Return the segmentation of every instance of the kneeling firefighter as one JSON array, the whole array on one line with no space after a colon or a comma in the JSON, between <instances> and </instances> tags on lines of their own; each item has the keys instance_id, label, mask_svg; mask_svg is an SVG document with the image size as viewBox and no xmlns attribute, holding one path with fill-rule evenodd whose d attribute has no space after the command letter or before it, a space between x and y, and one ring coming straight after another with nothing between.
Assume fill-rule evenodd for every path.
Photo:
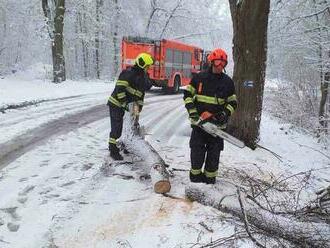
<instances>
[{"instance_id":1,"label":"kneeling firefighter","mask_svg":"<svg viewBox=\"0 0 330 248\"><path fill-rule=\"evenodd\" d=\"M218 173L218 169L220 154L224 146L224 142L222 138L212 136L200 128L196 125L198 121L209 121L225 129L229 118L233 113L237 106L234 83L230 77L223 72L228 62L226 52L219 48L211 52L208 57L208 61L211 66L206 70L194 75L190 83L184 92L184 98L185 106L188 112L192 127L192 131L190 140L191 156L191 169L189 175L191 182L203 182L209 184L214 184ZM205 162L204 171L202 169Z\"/></svg>"},{"instance_id":2,"label":"kneeling firefighter","mask_svg":"<svg viewBox=\"0 0 330 248\"><path fill-rule=\"evenodd\" d=\"M125 111L128 111L128 104L132 102L136 102L139 106L139 110L141 111L143 106L145 91L148 84L149 80L147 73L148 68L154 63L154 61L151 55L147 53L141 53L136 57L134 66L128 68L123 70L120 74L116 83L116 85L110 97L109 97L107 105L109 106L110 114L111 127L111 131L109 137L109 145L108 145L111 157L116 160L123 160L122 156L119 152L117 145L117 141L120 137L122 133L123 123L123 119Z\"/></svg>"}]
</instances>

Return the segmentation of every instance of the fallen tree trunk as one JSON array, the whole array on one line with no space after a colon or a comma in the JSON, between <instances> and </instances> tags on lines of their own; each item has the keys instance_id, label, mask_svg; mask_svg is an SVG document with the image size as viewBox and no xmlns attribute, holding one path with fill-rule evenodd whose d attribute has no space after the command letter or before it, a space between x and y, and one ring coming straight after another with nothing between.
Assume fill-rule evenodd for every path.
<instances>
[{"instance_id":1,"label":"fallen tree trunk","mask_svg":"<svg viewBox=\"0 0 330 248\"><path fill-rule=\"evenodd\" d=\"M135 113L136 106L132 106L130 109L131 116L125 119L125 134L123 142L125 143L125 147L131 152L142 158L150 169L150 174L154 188L155 193L166 193L170 191L171 185L169 179L169 173L166 168L166 164L165 162L154 148L145 140L140 127L138 123L138 113Z\"/></svg>"},{"instance_id":2,"label":"fallen tree trunk","mask_svg":"<svg viewBox=\"0 0 330 248\"><path fill-rule=\"evenodd\" d=\"M155 193L166 193L170 191L171 185L169 179L169 173L166 168L166 164L164 160L160 156L157 152L147 141L142 138L138 136L133 135L130 140L126 143L128 150L140 157L143 158L149 168L150 166L150 174L154 188Z\"/></svg>"},{"instance_id":3,"label":"fallen tree trunk","mask_svg":"<svg viewBox=\"0 0 330 248\"><path fill-rule=\"evenodd\" d=\"M205 205L213 207L223 212L225 212L237 217L245 223L251 225L268 234L268 236L282 239L300 247L330 247L330 226L324 223L302 222L295 219L294 217L290 218L279 215L275 215L256 206L253 202L249 202L245 196L237 193L237 187L234 186L227 183L221 183L221 188L217 189L216 187L201 185L192 185L186 188L185 193L187 198ZM245 206L239 203L239 195L242 195L241 199Z\"/></svg>"}]
</instances>

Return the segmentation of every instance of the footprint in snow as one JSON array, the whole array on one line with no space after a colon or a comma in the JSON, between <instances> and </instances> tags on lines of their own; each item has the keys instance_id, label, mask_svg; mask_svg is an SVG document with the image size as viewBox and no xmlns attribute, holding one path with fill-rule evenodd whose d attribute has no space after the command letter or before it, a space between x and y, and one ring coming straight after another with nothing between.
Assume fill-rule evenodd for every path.
<instances>
[{"instance_id":1,"label":"footprint in snow","mask_svg":"<svg viewBox=\"0 0 330 248\"><path fill-rule=\"evenodd\" d=\"M7 222L7 227L10 232L17 232L20 226L19 224L10 222L8 224Z\"/></svg>"},{"instance_id":2,"label":"footprint in snow","mask_svg":"<svg viewBox=\"0 0 330 248\"><path fill-rule=\"evenodd\" d=\"M24 204L28 199L28 197L24 196L20 196L22 197L18 197L17 200L19 203Z\"/></svg>"},{"instance_id":3,"label":"footprint in snow","mask_svg":"<svg viewBox=\"0 0 330 248\"><path fill-rule=\"evenodd\" d=\"M20 196L25 196L35 188L35 186L33 185L28 185L30 186L26 186L22 191L17 194Z\"/></svg>"},{"instance_id":4,"label":"footprint in snow","mask_svg":"<svg viewBox=\"0 0 330 248\"><path fill-rule=\"evenodd\" d=\"M25 177L20 179L19 178L19 182L24 182L28 181L28 178Z\"/></svg>"},{"instance_id":5,"label":"footprint in snow","mask_svg":"<svg viewBox=\"0 0 330 248\"><path fill-rule=\"evenodd\" d=\"M61 187L65 187L75 184L75 181L72 181L65 183L59 186Z\"/></svg>"},{"instance_id":6,"label":"footprint in snow","mask_svg":"<svg viewBox=\"0 0 330 248\"><path fill-rule=\"evenodd\" d=\"M92 168L94 164L92 163L87 163L86 165L85 163L81 169L81 171L86 171Z\"/></svg>"},{"instance_id":7,"label":"footprint in snow","mask_svg":"<svg viewBox=\"0 0 330 248\"><path fill-rule=\"evenodd\" d=\"M18 215L16 211L18 208L17 206L13 206L15 207L1 208L0 211L1 211L9 215L12 219L16 220L20 220L21 219L19 215Z\"/></svg>"},{"instance_id":8,"label":"footprint in snow","mask_svg":"<svg viewBox=\"0 0 330 248\"><path fill-rule=\"evenodd\" d=\"M54 189L51 187L48 187L44 188L41 192L40 190L39 194L42 195L46 194L52 191Z\"/></svg>"},{"instance_id":9,"label":"footprint in snow","mask_svg":"<svg viewBox=\"0 0 330 248\"><path fill-rule=\"evenodd\" d=\"M0 216L0 227L5 224L5 222Z\"/></svg>"}]
</instances>

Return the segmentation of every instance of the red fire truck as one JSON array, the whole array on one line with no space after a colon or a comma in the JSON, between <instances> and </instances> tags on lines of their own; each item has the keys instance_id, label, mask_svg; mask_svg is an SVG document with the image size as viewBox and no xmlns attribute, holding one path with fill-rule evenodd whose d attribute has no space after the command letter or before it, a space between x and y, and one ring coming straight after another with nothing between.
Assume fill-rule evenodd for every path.
<instances>
[{"instance_id":1,"label":"red fire truck","mask_svg":"<svg viewBox=\"0 0 330 248\"><path fill-rule=\"evenodd\" d=\"M146 52L152 55L155 60L154 64L148 71L149 77L153 86L161 87L168 90L173 93L178 93L180 86L188 85L193 73L200 71L204 59L203 56L203 51L201 48L176 41L163 39L161 40L156 40L140 37L133 37L129 36L122 39L122 53L121 68L123 69L134 64L135 57L142 52Z\"/></svg>"}]
</instances>

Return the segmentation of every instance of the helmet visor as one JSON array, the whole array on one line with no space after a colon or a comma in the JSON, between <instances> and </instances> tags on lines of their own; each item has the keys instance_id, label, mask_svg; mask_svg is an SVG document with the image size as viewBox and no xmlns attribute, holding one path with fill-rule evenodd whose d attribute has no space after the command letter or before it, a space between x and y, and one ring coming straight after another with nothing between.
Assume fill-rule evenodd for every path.
<instances>
[{"instance_id":1,"label":"helmet visor","mask_svg":"<svg viewBox=\"0 0 330 248\"><path fill-rule=\"evenodd\" d=\"M221 59L215 59L217 60L213 60L212 62L215 67L221 67L219 66L224 67L226 65L226 61L225 61Z\"/></svg>"}]
</instances>

